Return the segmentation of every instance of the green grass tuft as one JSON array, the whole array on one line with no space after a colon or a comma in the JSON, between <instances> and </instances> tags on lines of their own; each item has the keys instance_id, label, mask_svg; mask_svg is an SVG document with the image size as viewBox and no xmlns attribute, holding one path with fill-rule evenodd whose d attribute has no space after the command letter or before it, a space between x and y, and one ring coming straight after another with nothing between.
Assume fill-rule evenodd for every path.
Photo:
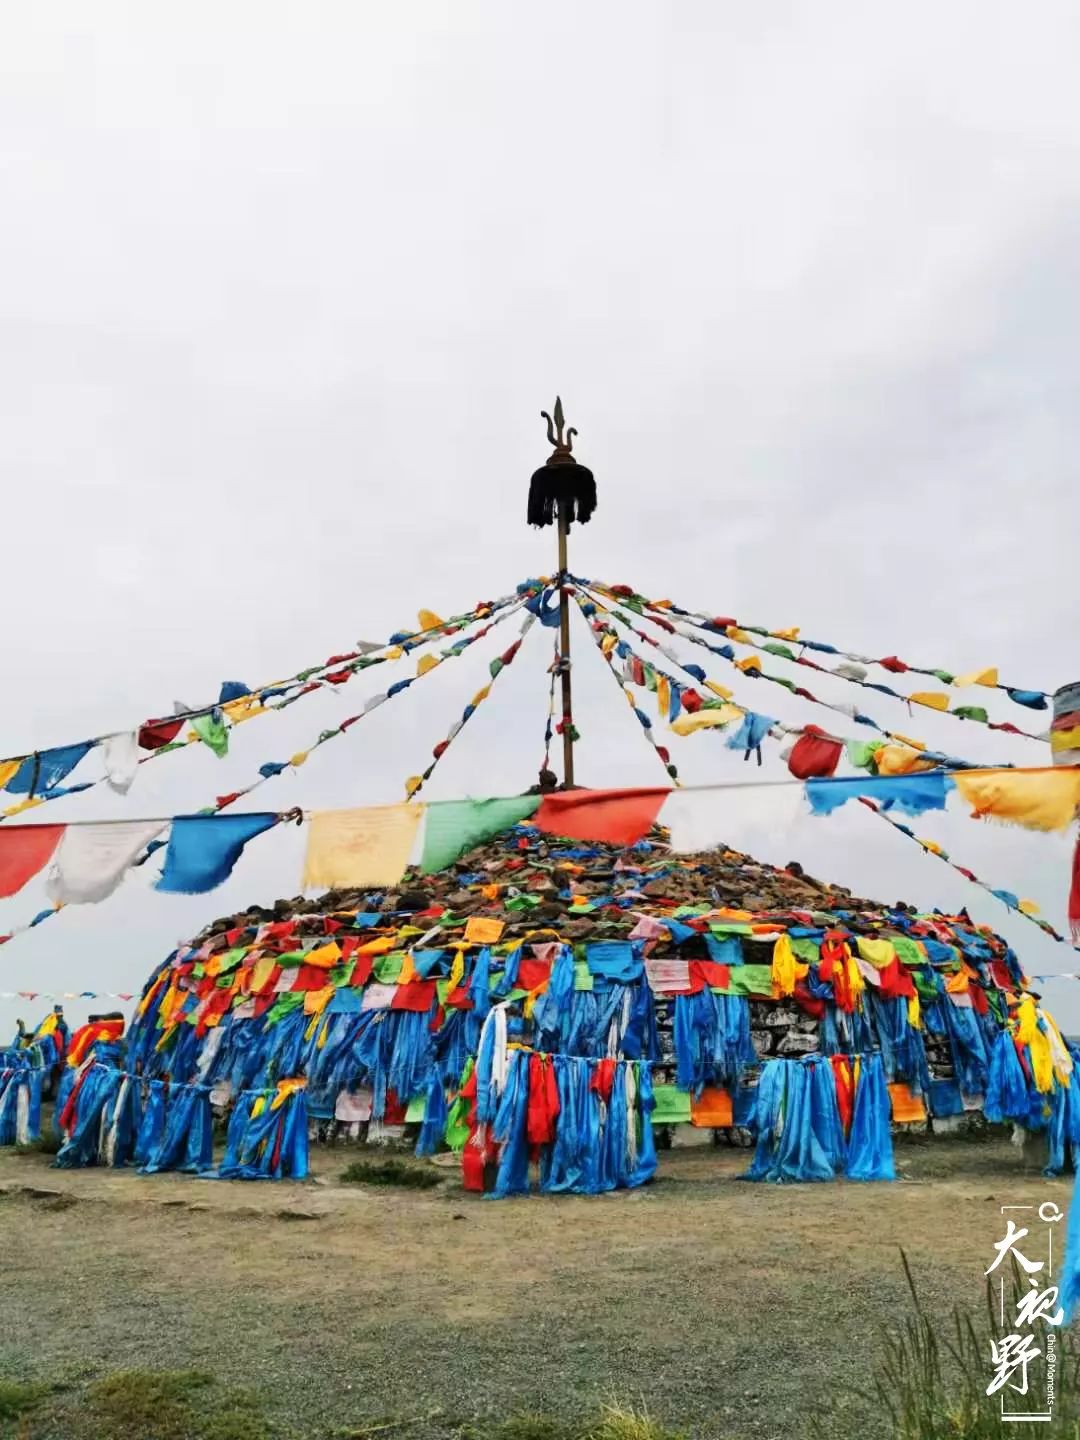
<instances>
[{"instance_id":1,"label":"green grass tuft","mask_svg":"<svg viewBox=\"0 0 1080 1440\"><path fill-rule=\"evenodd\" d=\"M63 1142L61 1137L50 1130L46 1130L38 1139L23 1143L19 1143L14 1146L14 1153L20 1155L42 1155L55 1156L59 1151Z\"/></svg>"},{"instance_id":2,"label":"green grass tuft","mask_svg":"<svg viewBox=\"0 0 1080 1440\"><path fill-rule=\"evenodd\" d=\"M901 1258L912 1299L912 1312L899 1328L888 1331L883 1338L880 1358L869 1393L856 1391L889 1419L891 1440L1001 1440L1002 1428L999 1396L987 1397L984 1391L992 1376L990 1339L1001 1334L995 1309L997 1297L988 1281L986 1315L976 1323L963 1307L954 1307L950 1322L944 1325L924 1312L905 1252L901 1249ZM1058 1329L1058 1382L1054 1419L1038 1424L1039 1440L1080 1440L1080 1342L1068 1327ZM1014 1261L1011 1296L1006 1301L1010 1315L1019 1297L1027 1291Z\"/></svg>"},{"instance_id":3,"label":"green grass tuft","mask_svg":"<svg viewBox=\"0 0 1080 1440\"><path fill-rule=\"evenodd\" d=\"M340 1175L341 1183L408 1187L422 1189L434 1188L442 1184L442 1177L431 1170L407 1163L398 1159L381 1160L355 1160Z\"/></svg>"},{"instance_id":4,"label":"green grass tuft","mask_svg":"<svg viewBox=\"0 0 1080 1440\"><path fill-rule=\"evenodd\" d=\"M197 1433L191 1404L193 1395L212 1383L212 1377L197 1371L158 1372L124 1371L108 1376L90 1385L78 1418L84 1434L97 1437L107 1436L112 1440L188 1440Z\"/></svg>"},{"instance_id":5,"label":"green grass tuft","mask_svg":"<svg viewBox=\"0 0 1080 1440\"><path fill-rule=\"evenodd\" d=\"M535 1413L524 1413L496 1421L476 1422L460 1427L458 1434L461 1440L686 1440L684 1432L673 1431L657 1423L644 1408L637 1409L612 1402L603 1406L597 1416L584 1420L566 1420Z\"/></svg>"},{"instance_id":6,"label":"green grass tuft","mask_svg":"<svg viewBox=\"0 0 1080 1440\"><path fill-rule=\"evenodd\" d=\"M51 1391L51 1386L44 1384L33 1384L4 1380L0 1380L0 1422L16 1420L38 1406Z\"/></svg>"}]
</instances>

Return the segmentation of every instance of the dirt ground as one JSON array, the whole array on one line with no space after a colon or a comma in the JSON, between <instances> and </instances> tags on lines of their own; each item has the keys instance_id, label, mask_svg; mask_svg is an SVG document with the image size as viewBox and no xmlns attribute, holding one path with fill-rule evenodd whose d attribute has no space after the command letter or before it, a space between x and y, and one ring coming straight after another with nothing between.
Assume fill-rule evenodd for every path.
<instances>
[{"instance_id":1,"label":"dirt ground","mask_svg":"<svg viewBox=\"0 0 1080 1440\"><path fill-rule=\"evenodd\" d=\"M340 1171L365 1150L314 1150L311 1182L250 1184L96 1170L60 1172L43 1156L0 1151L1 1377L26 1381L138 1368L196 1367L264 1394L274 1417L314 1440L378 1419L418 1420L401 1431L410 1440L435 1440L466 1419L530 1408L559 1415L583 1412L611 1398L645 1404L658 1419L717 1440L790 1440L805 1433L812 1414L832 1437L883 1436L881 1413L839 1389L866 1382L881 1351L881 1331L910 1304L897 1247L905 1246L926 1308L945 1319L956 1302L979 1308L1004 1204L1070 1200L1071 1183L1024 1172L1022 1156L1006 1142L939 1139L897 1148L898 1183L779 1186L739 1182L749 1156L723 1147L663 1152L659 1179L645 1190L604 1196L488 1200L462 1192L456 1170L429 1192L340 1184Z\"/></svg>"}]
</instances>

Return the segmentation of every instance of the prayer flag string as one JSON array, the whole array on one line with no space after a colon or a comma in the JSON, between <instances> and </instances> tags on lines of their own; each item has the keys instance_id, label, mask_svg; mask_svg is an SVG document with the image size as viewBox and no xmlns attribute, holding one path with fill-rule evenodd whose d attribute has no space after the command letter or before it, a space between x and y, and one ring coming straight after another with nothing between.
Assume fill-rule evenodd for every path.
<instances>
[{"instance_id":1,"label":"prayer flag string","mask_svg":"<svg viewBox=\"0 0 1080 1440\"><path fill-rule=\"evenodd\" d=\"M908 695L867 679L861 662L883 664L895 673L939 674L908 665L894 657L887 657L888 663L850 655L816 642L799 642L796 631L773 632L740 625L726 617L711 618L667 602L654 602L624 586L610 586L597 581L579 581L665 629L697 643L705 643L675 626L668 616L676 616L688 625L745 646L757 645L754 635L777 636L760 647L768 653L885 695L910 705L918 705L1001 731L1045 743L1046 736L1022 730L1008 722L994 723L980 706L960 706L949 710L947 697L920 692ZM819 699L786 679L763 670L759 656L751 654L740 661L730 645L706 647L749 674L754 673L828 708L848 713L847 709ZM833 670L791 650L791 645L844 656L849 663ZM994 683L988 687L1004 690L1014 700L1019 696L1038 697L1042 704L1018 700L1029 708L1046 709L1045 691L1024 691ZM890 733L868 717L854 716L886 734ZM969 683L988 683L973 675Z\"/></svg>"},{"instance_id":2,"label":"prayer flag string","mask_svg":"<svg viewBox=\"0 0 1080 1440\"><path fill-rule=\"evenodd\" d=\"M181 711L163 719L144 722L136 730L102 735L86 741L0 760L0 792L27 796L0 812L0 823L48 801L87 790L107 782L115 790L126 794L140 765L196 743L204 743L222 758L227 753L230 733L238 724L270 712L284 709L314 691L347 683L354 675L378 665L402 659L412 651L533 600L544 590L542 581L527 581L497 601L481 603L471 611L443 622L429 612L421 611L421 619L434 622L415 632L399 632L382 646L363 643L351 653L334 655L322 665L309 668L290 678L250 690L239 682L225 682L218 703L199 710ZM68 786L61 783L96 746L104 749L105 773L95 779ZM185 721L193 726L182 739L178 737ZM271 704L266 701L274 696L285 696Z\"/></svg>"}]
</instances>

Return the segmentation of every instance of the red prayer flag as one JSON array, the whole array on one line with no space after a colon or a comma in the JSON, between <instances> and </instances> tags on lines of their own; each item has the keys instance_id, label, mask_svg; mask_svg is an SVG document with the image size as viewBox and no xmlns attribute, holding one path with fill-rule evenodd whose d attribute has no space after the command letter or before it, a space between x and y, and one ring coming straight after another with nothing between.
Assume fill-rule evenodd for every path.
<instances>
[{"instance_id":1,"label":"red prayer flag","mask_svg":"<svg viewBox=\"0 0 1080 1440\"><path fill-rule=\"evenodd\" d=\"M10 826L4 825L0 830L0 898L16 894L49 861L66 829L66 825L44 825Z\"/></svg>"},{"instance_id":2,"label":"red prayer flag","mask_svg":"<svg viewBox=\"0 0 1080 1440\"><path fill-rule=\"evenodd\" d=\"M436 991L436 984L434 980L418 981L398 985L390 1005L391 1010L402 1010L425 1014L431 1007L435 999Z\"/></svg>"},{"instance_id":3,"label":"red prayer flag","mask_svg":"<svg viewBox=\"0 0 1080 1440\"><path fill-rule=\"evenodd\" d=\"M789 757L788 766L790 773L797 778L802 779L831 777L835 772L843 750L842 743L828 737L816 725L808 725L794 746Z\"/></svg>"},{"instance_id":4,"label":"red prayer flag","mask_svg":"<svg viewBox=\"0 0 1080 1440\"><path fill-rule=\"evenodd\" d=\"M142 725L138 733L138 747L150 750L156 750L173 741L179 733L184 723L183 719L169 720L151 720Z\"/></svg>"},{"instance_id":5,"label":"red prayer flag","mask_svg":"<svg viewBox=\"0 0 1080 1440\"><path fill-rule=\"evenodd\" d=\"M541 831L568 839L593 840L616 845L631 845L644 837L655 822L665 798L672 793L667 787L611 790L582 790L544 795L534 822Z\"/></svg>"},{"instance_id":6,"label":"red prayer flag","mask_svg":"<svg viewBox=\"0 0 1080 1440\"><path fill-rule=\"evenodd\" d=\"M726 964L703 959L690 959L689 964L689 975L695 990L706 986L728 987L730 983L730 969Z\"/></svg>"}]
</instances>

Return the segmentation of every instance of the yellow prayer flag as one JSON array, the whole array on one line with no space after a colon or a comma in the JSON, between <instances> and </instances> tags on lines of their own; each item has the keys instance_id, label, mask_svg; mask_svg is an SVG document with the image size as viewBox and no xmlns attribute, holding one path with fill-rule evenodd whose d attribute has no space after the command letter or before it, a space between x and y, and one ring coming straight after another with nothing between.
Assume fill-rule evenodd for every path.
<instances>
[{"instance_id":1,"label":"yellow prayer flag","mask_svg":"<svg viewBox=\"0 0 1080 1440\"><path fill-rule=\"evenodd\" d=\"M950 701L949 696L942 692L913 692L909 698L911 702L941 711L948 710Z\"/></svg>"},{"instance_id":2,"label":"yellow prayer flag","mask_svg":"<svg viewBox=\"0 0 1080 1440\"><path fill-rule=\"evenodd\" d=\"M896 741L905 744L918 751L925 751L927 747L925 743L920 740L894 733L892 738Z\"/></svg>"},{"instance_id":3,"label":"yellow prayer flag","mask_svg":"<svg viewBox=\"0 0 1080 1440\"><path fill-rule=\"evenodd\" d=\"M396 885L404 873L424 808L421 804L404 804L339 811L316 811L311 817L302 888L338 887L383 888Z\"/></svg>"},{"instance_id":4,"label":"yellow prayer flag","mask_svg":"<svg viewBox=\"0 0 1080 1440\"><path fill-rule=\"evenodd\" d=\"M737 667L745 673L755 670L761 672L761 663L758 655L752 655L736 662Z\"/></svg>"},{"instance_id":5,"label":"yellow prayer flag","mask_svg":"<svg viewBox=\"0 0 1080 1440\"><path fill-rule=\"evenodd\" d=\"M1072 728L1051 731L1050 738L1050 745L1052 753L1056 755L1062 752L1075 749L1080 749L1080 725Z\"/></svg>"},{"instance_id":6,"label":"yellow prayer flag","mask_svg":"<svg viewBox=\"0 0 1080 1440\"><path fill-rule=\"evenodd\" d=\"M261 701L257 695L245 695L225 703L221 708L233 725L239 724L251 718L261 710Z\"/></svg>"},{"instance_id":7,"label":"yellow prayer flag","mask_svg":"<svg viewBox=\"0 0 1080 1440\"><path fill-rule=\"evenodd\" d=\"M3 810L4 816L13 816L45 803L44 797L36 796L22 801Z\"/></svg>"},{"instance_id":8,"label":"yellow prayer flag","mask_svg":"<svg viewBox=\"0 0 1080 1440\"><path fill-rule=\"evenodd\" d=\"M998 667L989 667L978 671L971 672L955 678L953 684L958 687L964 687L972 685L994 686L998 685Z\"/></svg>"},{"instance_id":9,"label":"yellow prayer flag","mask_svg":"<svg viewBox=\"0 0 1080 1440\"><path fill-rule=\"evenodd\" d=\"M335 987L331 984L319 990L309 990L304 993L304 1014L316 1017L320 1015L335 991Z\"/></svg>"},{"instance_id":10,"label":"yellow prayer flag","mask_svg":"<svg viewBox=\"0 0 1080 1440\"><path fill-rule=\"evenodd\" d=\"M289 762L290 766L297 767L302 765L308 757L309 751L304 750L298 752L292 756Z\"/></svg>"},{"instance_id":11,"label":"yellow prayer flag","mask_svg":"<svg viewBox=\"0 0 1080 1440\"><path fill-rule=\"evenodd\" d=\"M747 632L736 626L728 626L725 633L729 639L741 644L752 645L756 643L754 637Z\"/></svg>"},{"instance_id":12,"label":"yellow prayer flag","mask_svg":"<svg viewBox=\"0 0 1080 1440\"><path fill-rule=\"evenodd\" d=\"M658 673L656 683L656 699L658 712L662 718L666 718L669 712L670 704L670 682L666 676Z\"/></svg>"},{"instance_id":13,"label":"yellow prayer flag","mask_svg":"<svg viewBox=\"0 0 1080 1440\"><path fill-rule=\"evenodd\" d=\"M467 920L463 938L470 943L482 945L490 945L495 944L500 940L504 927L504 922L496 919L473 915Z\"/></svg>"},{"instance_id":14,"label":"yellow prayer flag","mask_svg":"<svg viewBox=\"0 0 1080 1440\"><path fill-rule=\"evenodd\" d=\"M1062 766L1027 770L954 771L952 778L961 795L972 806L975 818L988 818L1041 831L1064 830L1071 823L1080 804L1080 770Z\"/></svg>"},{"instance_id":15,"label":"yellow prayer flag","mask_svg":"<svg viewBox=\"0 0 1080 1440\"><path fill-rule=\"evenodd\" d=\"M330 969L340 961L342 953L340 948L336 941L332 940L327 943L305 953L303 963L325 969Z\"/></svg>"},{"instance_id":16,"label":"yellow prayer flag","mask_svg":"<svg viewBox=\"0 0 1080 1440\"><path fill-rule=\"evenodd\" d=\"M675 733L681 736L687 736L701 729L726 725L731 721L742 716L744 712L738 707L731 705L725 705L717 709L703 709L693 713L683 711L671 724L669 728Z\"/></svg>"},{"instance_id":17,"label":"yellow prayer flag","mask_svg":"<svg viewBox=\"0 0 1080 1440\"><path fill-rule=\"evenodd\" d=\"M419 978L411 951L406 951L397 980L398 985L411 983Z\"/></svg>"},{"instance_id":18,"label":"yellow prayer flag","mask_svg":"<svg viewBox=\"0 0 1080 1440\"><path fill-rule=\"evenodd\" d=\"M384 658L388 661L392 661L398 659L405 653L403 649L400 645L396 645L388 650Z\"/></svg>"},{"instance_id":19,"label":"yellow prayer flag","mask_svg":"<svg viewBox=\"0 0 1080 1440\"><path fill-rule=\"evenodd\" d=\"M908 1123L926 1121L927 1115L924 1100L919 1096L915 1095L906 1082L894 1082L887 1085L891 1104L893 1121L897 1123Z\"/></svg>"},{"instance_id":20,"label":"yellow prayer flag","mask_svg":"<svg viewBox=\"0 0 1080 1440\"><path fill-rule=\"evenodd\" d=\"M408 777L405 783L405 790L406 798L410 799L422 785L423 781L423 776L419 775Z\"/></svg>"},{"instance_id":21,"label":"yellow prayer flag","mask_svg":"<svg viewBox=\"0 0 1080 1440\"><path fill-rule=\"evenodd\" d=\"M276 957L272 955L264 955L258 959L252 969L248 986L250 994L261 994L266 987L274 970L278 967Z\"/></svg>"},{"instance_id":22,"label":"yellow prayer flag","mask_svg":"<svg viewBox=\"0 0 1080 1440\"><path fill-rule=\"evenodd\" d=\"M12 777L16 774L22 764L22 760L7 760L0 763L0 789L4 788Z\"/></svg>"},{"instance_id":23,"label":"yellow prayer flag","mask_svg":"<svg viewBox=\"0 0 1080 1440\"><path fill-rule=\"evenodd\" d=\"M445 621L432 611L427 609L421 609L418 613L418 623L421 630L428 630L438 628L444 625Z\"/></svg>"},{"instance_id":24,"label":"yellow prayer flag","mask_svg":"<svg viewBox=\"0 0 1080 1440\"><path fill-rule=\"evenodd\" d=\"M482 703L488 696L490 692L490 685L484 687L474 695L470 703L471 707L475 707Z\"/></svg>"},{"instance_id":25,"label":"yellow prayer flag","mask_svg":"<svg viewBox=\"0 0 1080 1440\"><path fill-rule=\"evenodd\" d=\"M726 700L732 699L734 692L722 685L712 680L707 680L704 686L719 698Z\"/></svg>"},{"instance_id":26,"label":"yellow prayer flag","mask_svg":"<svg viewBox=\"0 0 1080 1440\"><path fill-rule=\"evenodd\" d=\"M860 956L878 969L883 969L892 963L896 958L896 952L891 942L886 939L872 939L865 937L857 937L857 946Z\"/></svg>"},{"instance_id":27,"label":"yellow prayer flag","mask_svg":"<svg viewBox=\"0 0 1080 1440\"><path fill-rule=\"evenodd\" d=\"M428 654L421 657L417 666L417 677L422 676L438 666L440 660L434 655Z\"/></svg>"},{"instance_id":28,"label":"yellow prayer flag","mask_svg":"<svg viewBox=\"0 0 1080 1440\"><path fill-rule=\"evenodd\" d=\"M875 752L875 758L878 774L885 776L903 775L934 768L932 763L920 758L917 751L906 747L888 745L882 747Z\"/></svg>"},{"instance_id":29,"label":"yellow prayer flag","mask_svg":"<svg viewBox=\"0 0 1080 1440\"><path fill-rule=\"evenodd\" d=\"M1037 902L1029 899L1021 899L1018 906L1019 910L1026 915L1031 916L1037 916L1040 912L1040 907Z\"/></svg>"},{"instance_id":30,"label":"yellow prayer flag","mask_svg":"<svg viewBox=\"0 0 1080 1440\"><path fill-rule=\"evenodd\" d=\"M781 630L770 632L773 637L780 640L792 642L797 642L800 631L800 627L796 626Z\"/></svg>"}]
</instances>

